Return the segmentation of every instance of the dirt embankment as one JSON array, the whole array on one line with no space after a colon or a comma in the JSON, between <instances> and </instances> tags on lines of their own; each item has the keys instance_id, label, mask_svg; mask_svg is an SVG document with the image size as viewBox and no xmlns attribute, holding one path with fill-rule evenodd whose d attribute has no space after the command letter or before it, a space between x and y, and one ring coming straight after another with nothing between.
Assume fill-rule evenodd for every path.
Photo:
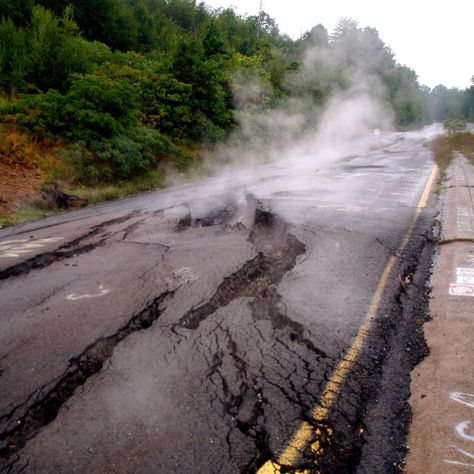
<instances>
[{"instance_id":1,"label":"dirt embankment","mask_svg":"<svg viewBox=\"0 0 474 474\"><path fill-rule=\"evenodd\" d=\"M40 197L40 188L51 176L57 164L56 151L59 145L58 140L33 138L27 134L7 125L0 125L0 216L4 217L23 206L31 204Z\"/></svg>"},{"instance_id":2,"label":"dirt embankment","mask_svg":"<svg viewBox=\"0 0 474 474\"><path fill-rule=\"evenodd\" d=\"M39 190L44 183L44 176L38 169L34 169L18 164L8 164L0 162L0 216L6 216L15 209L26 203L31 202L36 198L38 199L40 196Z\"/></svg>"},{"instance_id":3,"label":"dirt embankment","mask_svg":"<svg viewBox=\"0 0 474 474\"><path fill-rule=\"evenodd\" d=\"M62 145L58 139L36 138L15 129L0 125L0 225L10 224L41 216L50 211L79 207L86 205L88 200L64 193L56 183L59 176L61 181L67 180L70 173L70 165L60 158L58 151Z\"/></svg>"}]
</instances>

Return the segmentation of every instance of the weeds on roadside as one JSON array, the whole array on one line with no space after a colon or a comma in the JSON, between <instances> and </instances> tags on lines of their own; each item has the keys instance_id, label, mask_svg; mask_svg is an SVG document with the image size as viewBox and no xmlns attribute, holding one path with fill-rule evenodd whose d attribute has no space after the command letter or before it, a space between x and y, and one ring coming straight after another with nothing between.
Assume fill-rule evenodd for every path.
<instances>
[{"instance_id":1,"label":"weeds on roadside","mask_svg":"<svg viewBox=\"0 0 474 474\"><path fill-rule=\"evenodd\" d=\"M4 216L0 216L0 228L7 227L13 225L19 224L24 222L42 218L50 216L55 214L59 211L46 210L35 206L28 206L14 211Z\"/></svg>"},{"instance_id":2,"label":"weeds on roadside","mask_svg":"<svg viewBox=\"0 0 474 474\"><path fill-rule=\"evenodd\" d=\"M87 187L79 185L75 186L67 186L63 187L65 192L85 199L91 204L114 199L130 195L136 193L156 189L162 187L163 183L163 173L157 170L152 170L141 176L131 179L118 181L112 184L99 184L94 187Z\"/></svg>"},{"instance_id":3,"label":"weeds on roadside","mask_svg":"<svg viewBox=\"0 0 474 474\"><path fill-rule=\"evenodd\" d=\"M171 159L167 166L155 164L154 168L141 173L137 176L126 179L116 179L110 182L98 180L94 183L80 180L81 175L67 153L67 144L59 138L46 137L38 137L19 129L13 124L2 123L0 127L0 165L7 169L13 169L15 173L20 172L26 176L34 176L38 179L36 186L38 191L45 185L54 185L67 194L73 195L86 199L89 204L110 200L141 192L160 188L164 186L166 173L173 171L177 173L184 179L199 167L202 162L202 147L183 147L182 158L174 163ZM0 228L62 212L57 209L48 207L45 202L32 200L30 192L21 189L21 182L18 191L18 197L28 197L25 203L4 206L0 211Z\"/></svg>"},{"instance_id":4,"label":"weeds on roadside","mask_svg":"<svg viewBox=\"0 0 474 474\"><path fill-rule=\"evenodd\" d=\"M453 158L455 152L461 152L474 166L474 134L469 132L450 132L450 133L443 135L437 137L428 143L428 147L434 152L434 159L440 169L440 171L443 175Z\"/></svg>"},{"instance_id":5,"label":"weeds on roadside","mask_svg":"<svg viewBox=\"0 0 474 474\"><path fill-rule=\"evenodd\" d=\"M51 166L51 162L55 161L55 151L59 144L59 140L33 138L28 134L2 124L0 127L0 162L9 165L17 165L28 168L41 168Z\"/></svg>"}]
</instances>

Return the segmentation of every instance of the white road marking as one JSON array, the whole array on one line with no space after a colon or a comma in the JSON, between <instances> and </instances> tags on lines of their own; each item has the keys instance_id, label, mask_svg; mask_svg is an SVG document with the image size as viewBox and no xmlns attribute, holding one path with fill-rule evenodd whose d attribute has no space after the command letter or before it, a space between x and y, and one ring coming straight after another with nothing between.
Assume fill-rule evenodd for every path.
<instances>
[{"instance_id":1,"label":"white road marking","mask_svg":"<svg viewBox=\"0 0 474 474\"><path fill-rule=\"evenodd\" d=\"M457 284L466 285L474 285L474 276L459 276L458 274L457 279Z\"/></svg>"},{"instance_id":2,"label":"white road marking","mask_svg":"<svg viewBox=\"0 0 474 474\"><path fill-rule=\"evenodd\" d=\"M21 254L30 253L37 249L44 247L47 243L54 243L60 241L64 239L63 237L49 237L51 238L46 238L34 240L30 239L22 239L6 241L0 242L0 258L15 258L20 256Z\"/></svg>"},{"instance_id":3,"label":"white road marking","mask_svg":"<svg viewBox=\"0 0 474 474\"><path fill-rule=\"evenodd\" d=\"M469 441L474 442L474 435L471 435L467 433L466 432L471 422L469 421L465 421L458 423L454 428L456 433L462 438L467 441Z\"/></svg>"},{"instance_id":4,"label":"white road marking","mask_svg":"<svg viewBox=\"0 0 474 474\"><path fill-rule=\"evenodd\" d=\"M468 267L457 267L456 272L457 276L470 276L474 277L474 268Z\"/></svg>"},{"instance_id":5,"label":"white road marking","mask_svg":"<svg viewBox=\"0 0 474 474\"><path fill-rule=\"evenodd\" d=\"M174 271L173 272L174 277L186 282L193 282L199 279L199 277L191 268L187 267L184 267Z\"/></svg>"},{"instance_id":6,"label":"white road marking","mask_svg":"<svg viewBox=\"0 0 474 474\"><path fill-rule=\"evenodd\" d=\"M464 405L470 408L474 408L474 394L461 392L451 392L450 394L450 398L455 401Z\"/></svg>"},{"instance_id":7,"label":"white road marking","mask_svg":"<svg viewBox=\"0 0 474 474\"><path fill-rule=\"evenodd\" d=\"M462 449L457 447L453 446L457 451L469 458L470 458L474 460L474 454L473 454Z\"/></svg>"},{"instance_id":8,"label":"white road marking","mask_svg":"<svg viewBox=\"0 0 474 474\"><path fill-rule=\"evenodd\" d=\"M449 289L449 294L453 296L474 296L474 285L468 285L455 283L451 283Z\"/></svg>"},{"instance_id":9,"label":"white road marking","mask_svg":"<svg viewBox=\"0 0 474 474\"><path fill-rule=\"evenodd\" d=\"M75 293L70 294L67 296L67 300L74 301L82 299L97 298L106 295L112 291L109 289L104 289L103 285L100 285L99 288L100 292L95 294L88 294L78 295Z\"/></svg>"},{"instance_id":10,"label":"white road marking","mask_svg":"<svg viewBox=\"0 0 474 474\"><path fill-rule=\"evenodd\" d=\"M474 455L470 452L453 445L452 447L460 454L466 458L464 462L451 459L444 459L443 462L447 464L470 467L474 467L473 463L468 461L474 460ZM450 399L454 401L470 408L474 408L474 394L463 392L451 392L449 395ZM457 435L464 440L474 442L474 437L466 432L470 424L470 421L465 421L458 423L454 426L454 430Z\"/></svg>"},{"instance_id":11,"label":"white road marking","mask_svg":"<svg viewBox=\"0 0 474 474\"><path fill-rule=\"evenodd\" d=\"M474 467L474 464L469 463L465 463L457 461L451 460L444 460L444 462L450 464L463 466L470 467Z\"/></svg>"}]
</instances>

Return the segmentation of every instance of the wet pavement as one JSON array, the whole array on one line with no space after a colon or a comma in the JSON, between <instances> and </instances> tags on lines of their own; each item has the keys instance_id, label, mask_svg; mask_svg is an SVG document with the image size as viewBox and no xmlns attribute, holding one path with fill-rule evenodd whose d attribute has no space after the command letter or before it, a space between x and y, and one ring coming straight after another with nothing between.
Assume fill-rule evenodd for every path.
<instances>
[{"instance_id":1,"label":"wet pavement","mask_svg":"<svg viewBox=\"0 0 474 474\"><path fill-rule=\"evenodd\" d=\"M0 470L7 472L182 472L186 473L285 472L397 472L406 452L405 435L410 417L407 404L410 371L426 351L420 327L427 315L425 283L431 260L431 231L436 213L428 194L434 175L429 151L422 145L434 128L422 131L373 137L356 154L332 160L287 160L227 172L215 177L82 210L0 231Z\"/></svg>"}]
</instances>

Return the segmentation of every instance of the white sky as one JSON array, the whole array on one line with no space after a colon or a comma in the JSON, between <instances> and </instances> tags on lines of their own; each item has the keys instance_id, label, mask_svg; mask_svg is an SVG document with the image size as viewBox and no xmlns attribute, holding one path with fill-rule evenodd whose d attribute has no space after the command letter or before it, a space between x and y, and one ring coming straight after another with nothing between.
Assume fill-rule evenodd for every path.
<instances>
[{"instance_id":1,"label":"white sky","mask_svg":"<svg viewBox=\"0 0 474 474\"><path fill-rule=\"evenodd\" d=\"M471 85L471 78L474 74L474 0L397 0L326 0L322 2L307 0L263 0L263 8L279 25L280 31L296 38L316 24L322 23L331 33L337 21L342 17L350 17L358 21L361 27L370 26L377 29L382 40L395 52L397 61L415 70L419 76L420 83L433 87L438 84L443 84L449 87L467 88ZM257 15L261 0L203 0L214 8L233 6L239 14Z\"/></svg>"}]
</instances>

